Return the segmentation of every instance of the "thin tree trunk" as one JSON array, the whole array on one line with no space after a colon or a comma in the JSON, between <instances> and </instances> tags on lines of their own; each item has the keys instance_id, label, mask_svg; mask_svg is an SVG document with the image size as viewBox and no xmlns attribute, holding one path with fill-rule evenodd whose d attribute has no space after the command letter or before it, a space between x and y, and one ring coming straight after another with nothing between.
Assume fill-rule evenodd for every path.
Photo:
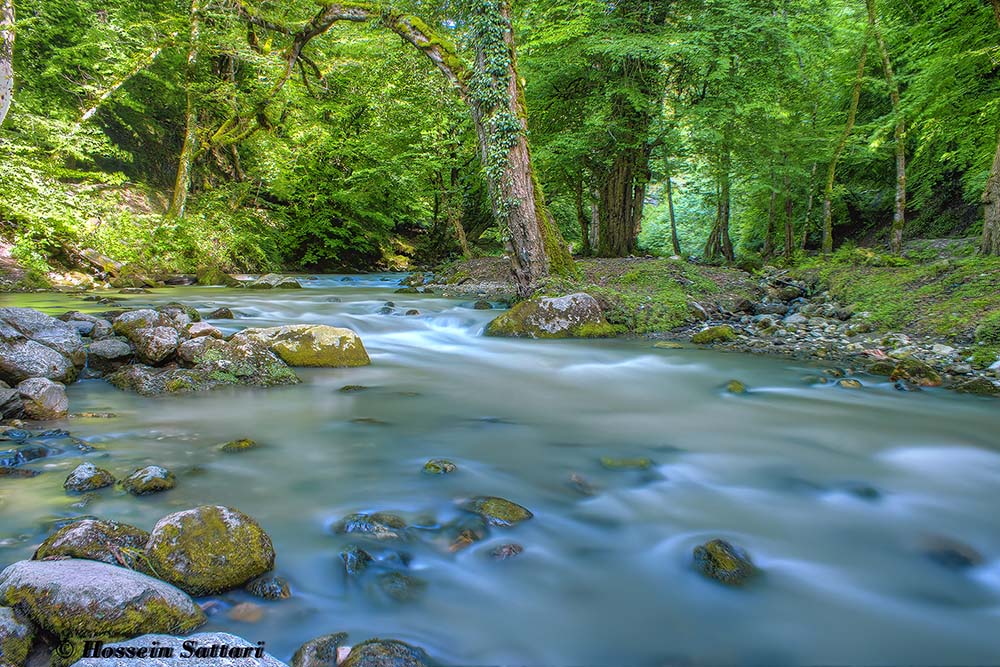
<instances>
[{"instance_id":1,"label":"thin tree trunk","mask_svg":"<svg viewBox=\"0 0 1000 667\"><path fill-rule=\"evenodd\" d=\"M983 195L984 211L984 223L981 244L981 250L983 254L1000 256L1000 140L998 144L989 178Z\"/></svg>"},{"instance_id":2,"label":"thin tree trunk","mask_svg":"<svg viewBox=\"0 0 1000 667\"><path fill-rule=\"evenodd\" d=\"M584 187L582 173L579 178L575 179L574 188L574 200L577 218L581 233L581 246L580 255L587 256L591 255L592 251L590 243L590 220L589 213L585 210L583 193Z\"/></svg>"},{"instance_id":3,"label":"thin tree trunk","mask_svg":"<svg viewBox=\"0 0 1000 667\"><path fill-rule=\"evenodd\" d=\"M15 38L15 11L13 0L0 0L0 128L12 104L13 97L14 81L13 54Z\"/></svg>"},{"instance_id":4,"label":"thin tree trunk","mask_svg":"<svg viewBox=\"0 0 1000 667\"><path fill-rule=\"evenodd\" d=\"M770 190L768 217L763 250L763 256L768 259L774 254L775 248L777 191L775 180L773 164L770 170L769 186Z\"/></svg>"},{"instance_id":5,"label":"thin tree trunk","mask_svg":"<svg viewBox=\"0 0 1000 667\"><path fill-rule=\"evenodd\" d=\"M818 164L813 161L808 182L808 191L807 204L800 247L804 251L807 249L808 241L812 226L812 213L814 208L815 194L815 181L817 172Z\"/></svg>"},{"instance_id":6,"label":"thin tree trunk","mask_svg":"<svg viewBox=\"0 0 1000 667\"><path fill-rule=\"evenodd\" d=\"M472 255L470 249L465 231L462 222L462 207L458 191L460 182L458 167L452 167L450 175L450 187L445 193L445 207L446 215L458 241L462 254L463 259L470 259Z\"/></svg>"},{"instance_id":7,"label":"thin tree trunk","mask_svg":"<svg viewBox=\"0 0 1000 667\"><path fill-rule=\"evenodd\" d=\"M199 0L192 0L190 10L190 26L189 47L186 65L185 78L186 99L185 122L185 130L175 181L173 195L167 213L167 218L178 218L184 215L190 188L194 154L197 149L197 112L193 91L198 53L198 40L200 28L200 11Z\"/></svg>"},{"instance_id":8,"label":"thin tree trunk","mask_svg":"<svg viewBox=\"0 0 1000 667\"><path fill-rule=\"evenodd\" d=\"M833 244L832 217L832 199L837 165L852 131L856 118L867 58L868 44L872 27L871 16L864 34L864 39L858 62L857 73L853 87L851 101L845 128L829 164L824 193L823 212L823 231L822 250L824 254L832 254Z\"/></svg>"},{"instance_id":9,"label":"thin tree trunk","mask_svg":"<svg viewBox=\"0 0 1000 667\"><path fill-rule=\"evenodd\" d=\"M787 262L791 262L793 257L794 241L793 215L794 205L791 192L791 177L786 171L784 178L784 204L785 208L784 231L784 256Z\"/></svg>"},{"instance_id":10,"label":"thin tree trunk","mask_svg":"<svg viewBox=\"0 0 1000 667\"><path fill-rule=\"evenodd\" d=\"M682 252L678 236L673 199L672 178L668 171L666 184L668 208L671 232L671 238L673 251L676 256L680 256Z\"/></svg>"},{"instance_id":11,"label":"thin tree trunk","mask_svg":"<svg viewBox=\"0 0 1000 667\"><path fill-rule=\"evenodd\" d=\"M894 213L890 236L890 248L893 253L898 254L902 251L903 230L905 225L906 195L905 121L900 106L900 93L898 84L895 79L891 61L883 35L878 25L875 0L866 0L869 22L873 27L892 104L893 112L896 118L894 133L894 141L896 168L896 187Z\"/></svg>"}]
</instances>

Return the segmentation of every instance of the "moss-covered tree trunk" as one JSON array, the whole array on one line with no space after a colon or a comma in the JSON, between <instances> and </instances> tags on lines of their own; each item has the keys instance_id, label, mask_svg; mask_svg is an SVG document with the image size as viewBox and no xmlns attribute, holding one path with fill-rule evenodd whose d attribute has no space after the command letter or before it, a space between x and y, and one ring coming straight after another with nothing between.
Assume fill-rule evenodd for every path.
<instances>
[{"instance_id":1,"label":"moss-covered tree trunk","mask_svg":"<svg viewBox=\"0 0 1000 667\"><path fill-rule=\"evenodd\" d=\"M666 188L672 247L675 255L680 256L682 252L680 244L677 230L675 212L673 199L672 177L668 169L666 180Z\"/></svg>"},{"instance_id":2,"label":"moss-covered tree trunk","mask_svg":"<svg viewBox=\"0 0 1000 667\"><path fill-rule=\"evenodd\" d=\"M1000 140L997 147L990 174L983 197L984 209L984 223L981 244L981 250L983 254L1000 256Z\"/></svg>"},{"instance_id":3,"label":"moss-covered tree trunk","mask_svg":"<svg viewBox=\"0 0 1000 667\"><path fill-rule=\"evenodd\" d=\"M590 225L591 221L590 214L585 206L584 199L584 192L585 186L583 176L581 173L574 181L574 200L577 219L581 234L581 244L580 255L589 257L592 253L592 248L590 242Z\"/></svg>"},{"instance_id":4,"label":"moss-covered tree trunk","mask_svg":"<svg viewBox=\"0 0 1000 667\"><path fill-rule=\"evenodd\" d=\"M729 230L731 213L731 180L732 158L730 144L732 133L732 127L727 127L720 153L717 180L717 212L715 221L705 247L704 254L707 258L714 259L721 257L730 262L734 261L735 257Z\"/></svg>"},{"instance_id":5,"label":"moss-covered tree trunk","mask_svg":"<svg viewBox=\"0 0 1000 667\"><path fill-rule=\"evenodd\" d=\"M608 172L601 180L599 188L600 238L597 254L603 257L623 257L633 254L636 249L636 242L640 227L649 169L649 151L641 147L627 149L618 154Z\"/></svg>"},{"instance_id":6,"label":"moss-covered tree trunk","mask_svg":"<svg viewBox=\"0 0 1000 667\"><path fill-rule=\"evenodd\" d=\"M13 0L0 0L0 125L1 127L13 100L14 80L13 55L15 36L15 12Z\"/></svg>"},{"instance_id":7,"label":"moss-covered tree trunk","mask_svg":"<svg viewBox=\"0 0 1000 667\"><path fill-rule=\"evenodd\" d=\"M786 171L783 182L785 215L784 220L784 256L786 260L790 262L793 258L794 246L794 232L793 219L794 203L791 192L791 175Z\"/></svg>"},{"instance_id":8,"label":"moss-covered tree trunk","mask_svg":"<svg viewBox=\"0 0 1000 667\"><path fill-rule=\"evenodd\" d=\"M773 257L775 250L777 190L773 165L772 165L769 176L770 194L769 201L768 216L763 249L763 257L768 258Z\"/></svg>"},{"instance_id":9,"label":"moss-covered tree trunk","mask_svg":"<svg viewBox=\"0 0 1000 667\"><path fill-rule=\"evenodd\" d=\"M196 72L198 49L197 43L200 30L200 11L199 0L192 0L190 8L190 31L185 76L186 99L185 120L185 130L176 174L173 194L167 214L168 218L178 218L184 215L191 184L191 176L195 153L197 149L197 111L193 89Z\"/></svg>"}]
</instances>

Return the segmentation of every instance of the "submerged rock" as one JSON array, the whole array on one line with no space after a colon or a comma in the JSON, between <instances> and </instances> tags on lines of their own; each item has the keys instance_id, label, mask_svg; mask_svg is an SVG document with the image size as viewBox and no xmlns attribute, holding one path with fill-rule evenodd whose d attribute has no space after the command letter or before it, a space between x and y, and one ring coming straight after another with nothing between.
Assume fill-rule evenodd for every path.
<instances>
[{"instance_id":1,"label":"submerged rock","mask_svg":"<svg viewBox=\"0 0 1000 667\"><path fill-rule=\"evenodd\" d=\"M591 295L584 293L576 293L560 297L542 297L521 302L489 323L484 331L487 336L545 338L590 337L605 337L615 335L615 330L605 319L598 303Z\"/></svg>"},{"instance_id":2,"label":"submerged rock","mask_svg":"<svg viewBox=\"0 0 1000 667\"><path fill-rule=\"evenodd\" d=\"M167 583L128 569L90 560L68 559L47 561L19 561L0 572L0 605L15 607L22 612L35 624L60 638L87 638L111 640L134 636L147 632L190 632L205 622L204 614L188 595Z\"/></svg>"},{"instance_id":3,"label":"submerged rock","mask_svg":"<svg viewBox=\"0 0 1000 667\"><path fill-rule=\"evenodd\" d=\"M929 364L912 358L900 359L889 377L890 381L904 380L923 387L933 387L940 386L942 382L941 376Z\"/></svg>"},{"instance_id":4,"label":"submerged rock","mask_svg":"<svg viewBox=\"0 0 1000 667\"><path fill-rule=\"evenodd\" d=\"M446 474L451 473L457 470L457 466L449 460L445 459L431 459L424 464L423 471L430 474Z\"/></svg>"},{"instance_id":5,"label":"submerged rock","mask_svg":"<svg viewBox=\"0 0 1000 667\"><path fill-rule=\"evenodd\" d=\"M506 499L496 497L480 496L471 499L461 505L462 509L479 515L485 519L490 525L502 527L509 527L521 522L532 518L533 514L526 508Z\"/></svg>"},{"instance_id":6,"label":"submerged rock","mask_svg":"<svg viewBox=\"0 0 1000 667\"><path fill-rule=\"evenodd\" d=\"M244 330L234 335L233 340L252 340L266 344L287 364L292 366L339 367L360 366L370 364L370 359L359 337L349 329L320 325L305 324L266 328L253 328Z\"/></svg>"},{"instance_id":7,"label":"submerged rock","mask_svg":"<svg viewBox=\"0 0 1000 667\"><path fill-rule=\"evenodd\" d=\"M386 572L378 575L375 579L377 585L384 594L396 602L410 602L419 598L427 588L427 583L421 579L399 572Z\"/></svg>"},{"instance_id":8,"label":"submerged rock","mask_svg":"<svg viewBox=\"0 0 1000 667\"><path fill-rule=\"evenodd\" d=\"M8 607L0 607L0 663L14 667L25 664L33 644L35 633L35 629L29 621L16 611Z\"/></svg>"},{"instance_id":9,"label":"submerged rock","mask_svg":"<svg viewBox=\"0 0 1000 667\"><path fill-rule=\"evenodd\" d=\"M513 543L503 544L496 547L489 552L490 557L496 560L505 560L515 557L523 552L523 548L520 544Z\"/></svg>"},{"instance_id":10,"label":"submerged rock","mask_svg":"<svg viewBox=\"0 0 1000 667\"><path fill-rule=\"evenodd\" d=\"M984 560L982 555L971 546L950 538L937 536L925 539L923 546L923 551L926 556L937 564L949 569L962 570L982 564Z\"/></svg>"},{"instance_id":11,"label":"submerged rock","mask_svg":"<svg viewBox=\"0 0 1000 667\"><path fill-rule=\"evenodd\" d=\"M33 556L33 560L42 560L55 557L65 557L98 561L114 565L128 564L132 567L137 566L132 551L141 551L148 541L149 533L136 527L123 523L94 519L84 519L62 527L46 539L38 548Z\"/></svg>"},{"instance_id":12,"label":"submerged rock","mask_svg":"<svg viewBox=\"0 0 1000 667\"><path fill-rule=\"evenodd\" d=\"M623 458L601 457L600 462L602 467L609 470L645 470L649 468L653 465L651 459L643 457L633 458Z\"/></svg>"},{"instance_id":13,"label":"submerged rock","mask_svg":"<svg viewBox=\"0 0 1000 667\"><path fill-rule=\"evenodd\" d=\"M290 587L288 581L282 577L271 574L267 574L256 578L247 583L243 588L249 593L257 597L269 600L279 600L288 599L291 595Z\"/></svg>"},{"instance_id":14,"label":"submerged rock","mask_svg":"<svg viewBox=\"0 0 1000 667\"><path fill-rule=\"evenodd\" d=\"M494 307L492 305L489 301L483 300L478 300L473 304L473 308L477 310L490 310Z\"/></svg>"},{"instance_id":15,"label":"submerged rock","mask_svg":"<svg viewBox=\"0 0 1000 667\"><path fill-rule=\"evenodd\" d=\"M113 485L115 481L114 476L109 471L99 468L92 463L86 462L77 466L66 479L64 483L64 489L73 492L85 492L107 487Z\"/></svg>"},{"instance_id":16,"label":"submerged rock","mask_svg":"<svg viewBox=\"0 0 1000 667\"><path fill-rule=\"evenodd\" d=\"M159 466L151 465L136 470L122 481L122 487L131 494L139 496L170 490L176 486L176 478L172 472Z\"/></svg>"},{"instance_id":17,"label":"submerged rock","mask_svg":"<svg viewBox=\"0 0 1000 667\"><path fill-rule=\"evenodd\" d=\"M68 415L68 400L65 390L65 385L42 377L26 379L16 386L21 398L24 413L28 418L38 420L49 420L60 419Z\"/></svg>"},{"instance_id":18,"label":"submerged rock","mask_svg":"<svg viewBox=\"0 0 1000 667\"><path fill-rule=\"evenodd\" d=\"M746 386L743 382L734 379L729 381L726 386L726 392L733 394L745 394L748 390Z\"/></svg>"},{"instance_id":19,"label":"submerged rock","mask_svg":"<svg viewBox=\"0 0 1000 667\"><path fill-rule=\"evenodd\" d=\"M246 438L227 442L219 447L220 451L228 453L236 453L245 451L256 448L258 447L258 443L251 439Z\"/></svg>"},{"instance_id":20,"label":"submerged rock","mask_svg":"<svg viewBox=\"0 0 1000 667\"><path fill-rule=\"evenodd\" d=\"M705 345L720 342L726 342L735 340L736 334L732 327L724 325L706 328L694 334L691 338L692 343Z\"/></svg>"},{"instance_id":21,"label":"submerged rock","mask_svg":"<svg viewBox=\"0 0 1000 667\"><path fill-rule=\"evenodd\" d=\"M266 274L247 285L251 289L301 289L302 287L298 280L290 276L283 276L276 274Z\"/></svg>"},{"instance_id":22,"label":"submerged rock","mask_svg":"<svg viewBox=\"0 0 1000 667\"><path fill-rule=\"evenodd\" d=\"M366 551L352 544L339 554L344 563L345 572L349 576L354 576L359 574L366 570L369 564L373 561L373 557Z\"/></svg>"},{"instance_id":23,"label":"submerged rock","mask_svg":"<svg viewBox=\"0 0 1000 667\"><path fill-rule=\"evenodd\" d=\"M371 639L353 647L345 660L341 663L339 667L430 667L432 663L426 652L421 649L396 640Z\"/></svg>"},{"instance_id":24,"label":"submerged rock","mask_svg":"<svg viewBox=\"0 0 1000 667\"><path fill-rule=\"evenodd\" d=\"M334 526L335 532L343 534L361 534L378 540L387 539L398 539L402 537L407 526L405 521L399 516L385 512L377 512L370 514L360 513L349 515L343 519Z\"/></svg>"},{"instance_id":25,"label":"submerged rock","mask_svg":"<svg viewBox=\"0 0 1000 667\"><path fill-rule=\"evenodd\" d=\"M862 383L855 379L850 379L846 378L838 380L836 384L841 388L850 389L862 389L863 387Z\"/></svg>"},{"instance_id":26,"label":"submerged rock","mask_svg":"<svg viewBox=\"0 0 1000 667\"><path fill-rule=\"evenodd\" d=\"M694 563L697 570L707 577L715 579L728 585L738 586L743 584L758 571L746 551L721 539L715 539L695 548L693 554Z\"/></svg>"},{"instance_id":27,"label":"submerged rock","mask_svg":"<svg viewBox=\"0 0 1000 667\"><path fill-rule=\"evenodd\" d=\"M303 644L293 655L291 665L293 667L337 667L338 649L346 642L348 635L344 632L339 632L322 636L311 640Z\"/></svg>"},{"instance_id":28,"label":"submerged rock","mask_svg":"<svg viewBox=\"0 0 1000 667\"><path fill-rule=\"evenodd\" d=\"M220 307L210 312L207 316L208 319L235 319L235 314L230 308L226 307Z\"/></svg>"},{"instance_id":29,"label":"submerged rock","mask_svg":"<svg viewBox=\"0 0 1000 667\"><path fill-rule=\"evenodd\" d=\"M149 566L161 578L196 596L219 593L242 586L250 580L274 569L275 554L270 537L252 518L233 508L206 505L168 515L157 522L150 534L145 551Z\"/></svg>"}]
</instances>

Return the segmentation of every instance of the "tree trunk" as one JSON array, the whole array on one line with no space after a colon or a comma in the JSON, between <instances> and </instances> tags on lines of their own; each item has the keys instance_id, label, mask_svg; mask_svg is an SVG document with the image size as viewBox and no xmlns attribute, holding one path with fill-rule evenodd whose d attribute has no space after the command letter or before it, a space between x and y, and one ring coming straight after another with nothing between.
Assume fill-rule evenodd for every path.
<instances>
[{"instance_id":1,"label":"tree trunk","mask_svg":"<svg viewBox=\"0 0 1000 667\"><path fill-rule=\"evenodd\" d=\"M785 208L784 231L784 258L790 263L793 257L794 239L793 214L794 204L791 193L791 177L786 171L784 178L784 202Z\"/></svg>"},{"instance_id":2,"label":"tree trunk","mask_svg":"<svg viewBox=\"0 0 1000 667\"><path fill-rule=\"evenodd\" d=\"M574 199L577 218L581 233L581 244L580 255L585 256L591 255L592 251L590 243L590 221L589 212L585 210L583 193L584 189L582 174L575 180L574 187Z\"/></svg>"},{"instance_id":3,"label":"tree trunk","mask_svg":"<svg viewBox=\"0 0 1000 667\"><path fill-rule=\"evenodd\" d=\"M808 190L807 205L804 222L800 247L804 252L807 249L808 241L812 226L811 221L815 198L815 181L817 172L818 164L813 162L808 183Z\"/></svg>"},{"instance_id":4,"label":"tree trunk","mask_svg":"<svg viewBox=\"0 0 1000 667\"><path fill-rule=\"evenodd\" d=\"M864 35L864 39L858 62L857 73L853 87L851 101L845 128L829 164L824 194L823 211L823 231L822 250L824 254L832 254L833 244L832 221L832 198L837 164L845 148L855 123L867 59L868 45L872 23L870 16Z\"/></svg>"},{"instance_id":5,"label":"tree trunk","mask_svg":"<svg viewBox=\"0 0 1000 667\"><path fill-rule=\"evenodd\" d=\"M190 188L194 154L198 147L197 132L197 112L193 91L198 52L198 39L200 28L200 13L199 0L192 0L190 10L190 33L185 75L186 101L185 118L185 129L171 202L167 212L167 218L178 218L184 215Z\"/></svg>"},{"instance_id":6,"label":"tree trunk","mask_svg":"<svg viewBox=\"0 0 1000 667\"><path fill-rule=\"evenodd\" d=\"M13 62L13 53L15 37L15 12L13 0L0 0L0 127L1 127L13 100L14 77Z\"/></svg>"},{"instance_id":7,"label":"tree trunk","mask_svg":"<svg viewBox=\"0 0 1000 667\"><path fill-rule=\"evenodd\" d=\"M461 199L459 195L460 181L460 176L458 167L452 167L450 177L450 187L445 192L445 213L458 241L462 254L463 259L468 259L472 256L465 231L462 222L462 210Z\"/></svg>"},{"instance_id":8,"label":"tree trunk","mask_svg":"<svg viewBox=\"0 0 1000 667\"><path fill-rule=\"evenodd\" d=\"M981 244L982 254L1000 256L1000 140L997 147L990 174L983 197L984 209L984 223Z\"/></svg>"},{"instance_id":9,"label":"tree trunk","mask_svg":"<svg viewBox=\"0 0 1000 667\"><path fill-rule=\"evenodd\" d=\"M648 165L649 151L644 148L631 148L619 153L607 174L603 178L599 187L600 241L597 254L603 257L622 257L634 254L641 221L646 185L648 181Z\"/></svg>"},{"instance_id":10,"label":"tree trunk","mask_svg":"<svg viewBox=\"0 0 1000 667\"><path fill-rule=\"evenodd\" d=\"M775 250L776 218L777 189L775 183L774 170L772 165L769 178L770 190L768 217L763 250L763 256L768 259L774 254Z\"/></svg>"},{"instance_id":11,"label":"tree trunk","mask_svg":"<svg viewBox=\"0 0 1000 667\"><path fill-rule=\"evenodd\" d=\"M890 236L890 248L893 253L900 254L902 250L903 231L905 224L906 196L905 121L901 110L899 86L895 79L891 61L884 38L878 24L875 0L866 0L869 22L874 32L879 50L886 81L889 88L893 111L896 118L894 133L894 140L896 171L896 187L894 213Z\"/></svg>"},{"instance_id":12,"label":"tree trunk","mask_svg":"<svg viewBox=\"0 0 1000 667\"><path fill-rule=\"evenodd\" d=\"M673 251L676 256L680 256L682 252L677 231L674 206L673 201L672 182L672 178L668 171L666 182L667 197L671 234L671 238Z\"/></svg>"},{"instance_id":13,"label":"tree trunk","mask_svg":"<svg viewBox=\"0 0 1000 667\"><path fill-rule=\"evenodd\" d=\"M731 198L731 153L729 149L729 140L730 134L727 130L724 140L725 144L720 157L720 167L718 175L717 192L717 212L716 219L706 245L705 252L706 257L713 258L723 257L731 263L735 258L729 231Z\"/></svg>"}]
</instances>

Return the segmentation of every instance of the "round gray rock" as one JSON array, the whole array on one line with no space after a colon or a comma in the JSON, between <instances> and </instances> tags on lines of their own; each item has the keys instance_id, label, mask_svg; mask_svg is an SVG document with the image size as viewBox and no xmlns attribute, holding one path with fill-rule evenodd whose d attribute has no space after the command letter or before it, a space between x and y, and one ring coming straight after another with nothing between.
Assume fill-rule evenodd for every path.
<instances>
[{"instance_id":1,"label":"round gray rock","mask_svg":"<svg viewBox=\"0 0 1000 667\"><path fill-rule=\"evenodd\" d=\"M172 489L176 484L176 478L172 472L159 466L151 465L136 470L121 482L125 490L134 495L146 495Z\"/></svg>"},{"instance_id":2,"label":"round gray rock","mask_svg":"<svg viewBox=\"0 0 1000 667\"><path fill-rule=\"evenodd\" d=\"M64 483L64 490L75 492L85 492L107 487L114 484L114 476L108 471L98 467L88 461L77 466L66 479Z\"/></svg>"},{"instance_id":3,"label":"round gray rock","mask_svg":"<svg viewBox=\"0 0 1000 667\"><path fill-rule=\"evenodd\" d=\"M29 418L39 420L49 420L60 419L66 416L68 412L68 400L65 390L66 385L41 377L27 379L18 384L17 388L22 400L24 413Z\"/></svg>"}]
</instances>

